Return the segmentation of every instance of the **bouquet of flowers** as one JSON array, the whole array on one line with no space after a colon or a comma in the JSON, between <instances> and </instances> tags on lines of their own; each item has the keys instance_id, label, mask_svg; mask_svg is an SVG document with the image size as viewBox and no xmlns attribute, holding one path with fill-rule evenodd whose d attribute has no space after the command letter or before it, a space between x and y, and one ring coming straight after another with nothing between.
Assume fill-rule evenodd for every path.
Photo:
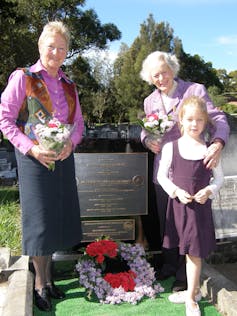
<instances>
[{"instance_id":1,"label":"bouquet of flowers","mask_svg":"<svg viewBox=\"0 0 237 316\"><path fill-rule=\"evenodd\" d=\"M113 304L117 304L124 302L135 304L144 297L155 298L157 294L165 290L156 282L154 270L146 260L144 248L138 244L118 243L109 239L102 239L94 241L87 246L84 254L76 266L76 268L79 274L79 281L80 285L84 286L88 297L90 300L93 293L101 303Z\"/></svg>"},{"instance_id":2,"label":"bouquet of flowers","mask_svg":"<svg viewBox=\"0 0 237 316\"><path fill-rule=\"evenodd\" d=\"M138 124L144 129L150 133L154 138L158 139L162 137L166 131L170 130L174 125L175 123L171 116L159 114L160 113L151 113L153 114L148 114L142 119L138 119Z\"/></svg>"},{"instance_id":3,"label":"bouquet of flowers","mask_svg":"<svg viewBox=\"0 0 237 316\"><path fill-rule=\"evenodd\" d=\"M73 125L69 124L65 124L61 123L58 119L54 118L48 121L44 124L40 123L35 125L34 129L34 133L40 145L42 145L45 149L54 151L58 154L61 152L65 144L69 138L71 134L73 129ZM55 163L51 163L48 168L49 170L54 171L55 169Z\"/></svg>"}]
</instances>

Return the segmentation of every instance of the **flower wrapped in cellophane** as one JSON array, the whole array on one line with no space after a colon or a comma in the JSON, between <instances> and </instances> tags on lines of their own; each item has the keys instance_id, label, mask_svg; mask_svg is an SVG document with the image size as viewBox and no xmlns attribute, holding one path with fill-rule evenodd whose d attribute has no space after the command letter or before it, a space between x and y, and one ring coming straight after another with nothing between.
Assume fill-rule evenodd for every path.
<instances>
[{"instance_id":1,"label":"flower wrapped in cellophane","mask_svg":"<svg viewBox=\"0 0 237 316\"><path fill-rule=\"evenodd\" d=\"M144 118L140 119L138 119L138 124L144 129L153 137L156 139L161 139L165 132L169 131L173 126L174 126L175 122L172 118L173 117L163 114L163 115L159 113L154 113L150 114L147 114Z\"/></svg>"},{"instance_id":2,"label":"flower wrapped in cellophane","mask_svg":"<svg viewBox=\"0 0 237 316\"><path fill-rule=\"evenodd\" d=\"M58 119L54 118L52 118L52 119L48 121L43 124L43 123L36 124L34 128L34 133L36 137L37 140L42 147L47 150L51 150L58 154L61 152L65 144L69 139L73 129L74 125L70 124L65 124L61 123ZM56 170L55 169L55 162L49 164L48 169L52 171Z\"/></svg>"}]
</instances>

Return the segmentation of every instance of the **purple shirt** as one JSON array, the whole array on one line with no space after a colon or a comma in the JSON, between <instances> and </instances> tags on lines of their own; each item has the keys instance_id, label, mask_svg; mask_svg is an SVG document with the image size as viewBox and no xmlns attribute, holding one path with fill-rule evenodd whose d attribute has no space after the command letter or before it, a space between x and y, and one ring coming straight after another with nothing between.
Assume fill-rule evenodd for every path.
<instances>
[{"instance_id":1,"label":"purple shirt","mask_svg":"<svg viewBox=\"0 0 237 316\"><path fill-rule=\"evenodd\" d=\"M21 152L25 154L35 145L30 138L21 132L16 123L19 111L26 96L26 79L23 70L20 69L15 71L10 75L7 87L6 87L1 96L0 115L0 128L9 141ZM61 69L59 69L57 78L50 77L39 59L38 62L30 67L30 72L41 72L48 89L52 103L54 115L57 119L63 123L67 123L68 111L68 105L65 96L61 81L60 79L63 78L67 81L69 81ZM84 128L84 122L77 93L76 94L76 109L74 119L75 128L74 128L71 136L71 140L74 148L81 141Z\"/></svg>"}]
</instances>

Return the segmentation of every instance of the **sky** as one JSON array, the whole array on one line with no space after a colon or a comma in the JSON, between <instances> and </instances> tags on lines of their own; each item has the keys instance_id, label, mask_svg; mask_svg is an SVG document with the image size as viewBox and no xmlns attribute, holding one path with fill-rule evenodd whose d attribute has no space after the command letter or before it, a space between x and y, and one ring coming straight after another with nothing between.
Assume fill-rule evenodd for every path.
<instances>
[{"instance_id":1,"label":"sky","mask_svg":"<svg viewBox=\"0 0 237 316\"><path fill-rule=\"evenodd\" d=\"M167 22L174 31L174 36L179 38L182 42L184 51L191 55L197 54L206 62L211 62L213 67L217 69L226 69L227 72L237 70L237 0L87 0L83 9L94 9L98 17L102 24L109 23L114 23L122 33L121 40L110 43L109 48L111 55L116 54L119 50L121 43L125 43L129 46L131 46L136 37L140 34L140 25L145 22L151 13L156 23Z\"/></svg>"}]
</instances>

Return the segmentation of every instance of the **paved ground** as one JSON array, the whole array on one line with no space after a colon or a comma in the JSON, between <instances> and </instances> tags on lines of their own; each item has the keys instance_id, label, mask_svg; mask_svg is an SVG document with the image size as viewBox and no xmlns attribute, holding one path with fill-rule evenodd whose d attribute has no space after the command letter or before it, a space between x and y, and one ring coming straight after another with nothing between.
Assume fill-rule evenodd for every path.
<instances>
[{"instance_id":1,"label":"paved ground","mask_svg":"<svg viewBox=\"0 0 237 316\"><path fill-rule=\"evenodd\" d=\"M232 263L218 264L212 264L211 266L213 267L228 279L233 282L237 285L237 261L236 263ZM236 313L237 315L237 310Z\"/></svg>"}]
</instances>

